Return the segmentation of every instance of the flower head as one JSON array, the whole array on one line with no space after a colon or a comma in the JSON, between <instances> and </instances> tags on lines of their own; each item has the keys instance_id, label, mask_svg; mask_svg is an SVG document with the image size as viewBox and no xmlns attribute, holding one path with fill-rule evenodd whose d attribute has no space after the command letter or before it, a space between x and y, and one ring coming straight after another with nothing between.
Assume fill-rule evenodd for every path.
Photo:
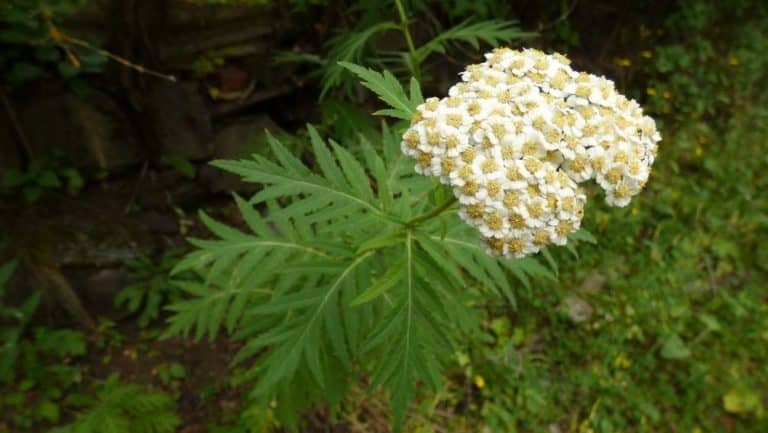
<instances>
[{"instance_id":1,"label":"flower head","mask_svg":"<svg viewBox=\"0 0 768 433\"><path fill-rule=\"evenodd\" d=\"M410 127L403 136L401 151L417 160L416 171L421 174L438 177L442 183L452 187L461 207L459 214L464 221L479 230L481 239L490 254L519 257L537 252L548 244L564 245L569 233L579 228L586 197L577 184L594 178L605 191L607 204L624 207L645 185L655 158L660 137L652 118L644 116L640 106L617 92L612 80L572 70L569 60L560 54L548 55L535 49L515 50L501 48L485 55L486 62L468 66L461 75L462 81L451 87L446 98L430 98L421 105Z\"/></svg>"}]
</instances>

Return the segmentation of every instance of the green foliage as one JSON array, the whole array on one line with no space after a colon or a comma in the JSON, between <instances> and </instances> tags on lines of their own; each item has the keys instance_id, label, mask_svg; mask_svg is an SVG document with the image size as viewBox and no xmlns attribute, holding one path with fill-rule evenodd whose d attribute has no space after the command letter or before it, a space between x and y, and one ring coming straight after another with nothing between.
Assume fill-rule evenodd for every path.
<instances>
[{"instance_id":1,"label":"green foliage","mask_svg":"<svg viewBox=\"0 0 768 433\"><path fill-rule=\"evenodd\" d=\"M47 357L61 358L82 355L85 351L83 335L77 332L68 330L50 330L38 327L32 329L32 339L24 339L29 329L29 325L40 299L40 292L35 292L23 301L20 307L13 307L0 303L0 334L3 338L3 344L0 348L0 381L7 383L17 378L16 367L22 364L24 368L24 379L34 384L40 382L46 382L51 378L47 375L52 372L46 365ZM5 285L15 268L15 262L10 262L0 267L0 301L6 289ZM55 365L50 368L55 369Z\"/></svg>"},{"instance_id":2,"label":"green foliage","mask_svg":"<svg viewBox=\"0 0 768 433\"><path fill-rule=\"evenodd\" d=\"M416 79L422 78L425 61L433 54L445 54L456 45L466 44L478 50L481 43L494 47L535 36L535 34L522 31L515 21L496 19L483 19L469 18L448 29L435 29L433 36L421 45L415 47L407 19L410 15L399 0L395 0L395 4L400 12L399 22L384 17L389 10L381 3L359 1L349 11L362 16L355 28L341 30L327 42L327 54L324 58L315 54L299 52L283 52L275 58L279 62L302 62L320 66L320 70L315 75L321 75L321 100L333 90L341 87L348 95L356 81L347 72L346 64L354 64L388 71L406 72ZM382 51L379 47L380 41L393 32L400 32L405 45L402 50ZM429 8L425 5L417 2L413 9L429 14ZM446 7L447 12L454 13L454 8Z\"/></svg>"},{"instance_id":3,"label":"green foliage","mask_svg":"<svg viewBox=\"0 0 768 433\"><path fill-rule=\"evenodd\" d=\"M650 106L652 110L666 114L676 122L685 123L690 120L713 119L734 106L739 106L747 99L761 93L754 85L765 78L765 59L758 54L765 48L765 32L763 26L767 12L765 5L754 6L747 2L736 2L727 7L714 7L698 1L688 1L675 13L668 17L665 26L670 35L668 43L660 44L653 49L653 59L648 68L650 82L647 91ZM746 24L738 31L733 31L732 23L742 21Z\"/></svg>"},{"instance_id":4,"label":"green foliage","mask_svg":"<svg viewBox=\"0 0 768 433\"><path fill-rule=\"evenodd\" d=\"M441 11L447 14L453 20L458 19L460 20L469 15L481 19L487 19L493 17L503 17L512 15L510 3L496 0L440 0L439 2ZM422 1L413 1L414 8L420 10L428 10L435 7L434 2Z\"/></svg>"},{"instance_id":5,"label":"green foliage","mask_svg":"<svg viewBox=\"0 0 768 433\"><path fill-rule=\"evenodd\" d=\"M363 137L361 143L326 143L310 125L313 164L309 166L288 152L280 141L268 137L276 162L259 155L240 161L214 161L215 166L264 186L250 200L234 197L248 231L227 226L202 213L201 220L217 238L210 240L190 239L197 248L179 263L174 272L195 270L202 278L178 283L189 297L170 306L169 334L194 333L196 338L214 338L222 327L245 343L234 360L246 366L238 381L255 384L249 396L265 406L275 400L275 414L287 425L297 427L298 416L312 404L322 402L334 408L344 396L350 379L361 373L370 375L372 388L384 387L390 391L395 427L402 425L409 402L423 383L436 390L443 382L440 372L445 358L439 354L450 353L461 333L471 333L477 326L476 312L469 307L466 288L482 287L502 302L514 302L513 279L529 284L530 276L553 275L534 260L511 261L490 259L478 246L473 231L458 220L450 193L414 172L399 148L399 134L384 127L375 147ZM407 119L422 97L414 80L408 99L389 73L380 74L354 65L345 65L363 77L364 83L394 107L383 114ZM360 145L362 156L356 159L346 148Z\"/></svg>"},{"instance_id":6,"label":"green foliage","mask_svg":"<svg viewBox=\"0 0 768 433\"><path fill-rule=\"evenodd\" d=\"M661 124L661 150L647 189L627 208L618 210L593 201L583 223L601 242L580 247L578 259L560 251L550 251L559 269L559 284L543 284L537 292L517 291L517 311L489 305L478 337L458 350L455 363L447 368L451 380L436 394L432 405L421 408L421 414L445 431L548 431L608 433L674 431L702 433L724 431L747 433L766 430L767 346L766 256L762 245L768 234L768 201L762 192L767 188L765 136L768 132L768 93L764 88L768 18L764 4L757 2L713 3L685 1L652 34L661 34L643 71L649 81L638 89L645 93L644 107Z\"/></svg>"},{"instance_id":7,"label":"green foliage","mask_svg":"<svg viewBox=\"0 0 768 433\"><path fill-rule=\"evenodd\" d=\"M173 400L165 393L149 390L139 385L120 382L116 375L112 375L103 383L99 385L96 391L96 398L85 402L85 409L77 417L74 423L62 430L69 433L173 433L180 423L180 418L173 412Z\"/></svg>"},{"instance_id":8,"label":"green foliage","mask_svg":"<svg viewBox=\"0 0 768 433\"><path fill-rule=\"evenodd\" d=\"M84 181L78 170L63 162L61 157L57 154L52 154L45 157L32 161L26 170L11 169L5 172L1 180L2 186L12 193L20 193L26 201L31 202L38 200L47 190L63 190L69 193L73 194L83 187Z\"/></svg>"},{"instance_id":9,"label":"green foliage","mask_svg":"<svg viewBox=\"0 0 768 433\"><path fill-rule=\"evenodd\" d=\"M410 82L410 98L405 92L399 82L392 73L386 70L380 73L354 64L344 62L340 62L340 66L354 73L360 80L362 85L371 90L378 96L380 100L392 107L391 109L386 109L375 112L376 115L383 115L399 119L410 121L416 112L416 107L424 102L418 82L413 77Z\"/></svg>"},{"instance_id":10,"label":"green foliage","mask_svg":"<svg viewBox=\"0 0 768 433\"><path fill-rule=\"evenodd\" d=\"M170 387L174 389L178 389L181 382L188 377L188 373L182 364L174 363L166 364L156 367L157 375L160 380L166 387Z\"/></svg>"},{"instance_id":11,"label":"green foliage","mask_svg":"<svg viewBox=\"0 0 768 433\"><path fill-rule=\"evenodd\" d=\"M89 0L10 0L0 3L0 70L3 76L3 81L12 88L27 82L53 74L76 85L77 81L72 81L84 73L99 72L106 60L104 56L93 50L66 42L55 37L59 31L58 26L60 20L74 13L87 4Z\"/></svg>"},{"instance_id":12,"label":"green foliage","mask_svg":"<svg viewBox=\"0 0 768 433\"><path fill-rule=\"evenodd\" d=\"M14 368L19 355L19 342L39 302L40 292L37 292L26 299L20 307L12 307L4 304L3 299L8 289L8 284L17 266L16 261L11 261L0 266L0 334L2 338L3 344L0 348L0 382L7 383L14 379Z\"/></svg>"},{"instance_id":13,"label":"green foliage","mask_svg":"<svg viewBox=\"0 0 768 433\"><path fill-rule=\"evenodd\" d=\"M161 163L170 167L176 170L180 174L189 179L194 179L196 175L197 171L195 165L189 160L179 156L171 155L166 155L161 158Z\"/></svg>"},{"instance_id":14,"label":"green foliage","mask_svg":"<svg viewBox=\"0 0 768 433\"><path fill-rule=\"evenodd\" d=\"M15 268L14 261L0 267L0 342L0 382L7 390L0 398L0 412L7 414L0 418L1 423L6 423L20 429L28 429L39 423L54 423L59 421L60 414L59 405L64 393L81 380L80 368L65 361L73 357L82 356L85 352L85 341L82 333L65 329L56 330L39 327L30 328L29 324L40 300L40 292L36 292L23 301L20 307L13 307L1 302L7 288L6 285Z\"/></svg>"},{"instance_id":15,"label":"green foliage","mask_svg":"<svg viewBox=\"0 0 768 433\"><path fill-rule=\"evenodd\" d=\"M389 30L394 30L399 28L393 21L385 21L356 31L340 33L329 41L328 59L326 64L323 69L323 73L321 91L321 96L324 95L333 88L340 86L344 82L343 77L344 69L337 65L341 62L361 63L366 56L366 49L370 49L370 45L374 37L383 32ZM284 56L282 59L287 60Z\"/></svg>"},{"instance_id":16,"label":"green foliage","mask_svg":"<svg viewBox=\"0 0 768 433\"><path fill-rule=\"evenodd\" d=\"M535 37L535 33L522 31L514 21L493 19L489 20L479 21L466 20L451 28L442 31L429 41L416 50L416 60L419 64L424 61L433 53L446 54L451 44L464 43L479 51L481 42L494 47L514 41Z\"/></svg>"},{"instance_id":17,"label":"green foliage","mask_svg":"<svg viewBox=\"0 0 768 433\"><path fill-rule=\"evenodd\" d=\"M156 264L150 257L142 257L128 260L125 264L132 273L133 283L121 290L115 299L115 305L123 306L132 313L139 313L137 321L140 326L145 327L153 320L157 319L163 307L167 304L179 300L179 289L173 283L169 277L170 272L179 260L178 254L171 251L165 253Z\"/></svg>"}]
</instances>

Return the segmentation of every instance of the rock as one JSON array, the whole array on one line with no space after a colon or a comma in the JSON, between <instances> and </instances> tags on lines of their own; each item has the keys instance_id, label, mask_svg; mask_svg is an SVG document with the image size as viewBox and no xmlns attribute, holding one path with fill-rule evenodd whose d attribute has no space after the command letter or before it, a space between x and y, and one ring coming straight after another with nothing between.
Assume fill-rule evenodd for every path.
<instances>
[{"instance_id":1,"label":"rock","mask_svg":"<svg viewBox=\"0 0 768 433\"><path fill-rule=\"evenodd\" d=\"M157 135L162 155L177 157L189 160L201 160L210 157L212 149L210 147L212 132L211 123L206 104L198 89L196 82L180 83L174 83L163 80L152 80L146 96L146 113Z\"/></svg>"},{"instance_id":2,"label":"rock","mask_svg":"<svg viewBox=\"0 0 768 433\"><path fill-rule=\"evenodd\" d=\"M261 151L267 147L265 131L275 134L281 131L280 127L265 115L241 119L221 129L216 135L213 141L214 159L237 159L244 158ZM200 168L199 174L201 181L205 183L211 192L229 192L233 191L247 193L251 193L257 189L257 185L242 182L239 177L208 165Z\"/></svg>"},{"instance_id":3,"label":"rock","mask_svg":"<svg viewBox=\"0 0 768 433\"><path fill-rule=\"evenodd\" d=\"M227 66L217 71L218 87L209 87L209 94L214 101L238 101L244 99L253 90L253 83L249 73L237 67L231 66Z\"/></svg>"},{"instance_id":4,"label":"rock","mask_svg":"<svg viewBox=\"0 0 768 433\"><path fill-rule=\"evenodd\" d=\"M73 267L116 267L122 265L126 260L150 254L155 250L155 241L152 235L143 224L125 213L126 199L113 193L94 190L87 196L72 197L64 195L57 195L24 208L11 220L7 222L8 238L9 244L17 249L19 255L32 255L39 261L56 268Z\"/></svg>"},{"instance_id":5,"label":"rock","mask_svg":"<svg viewBox=\"0 0 768 433\"><path fill-rule=\"evenodd\" d=\"M566 297L563 302L563 308L566 313L574 322L579 323L585 322L591 317L594 312L593 307L585 300L576 295L571 294Z\"/></svg>"},{"instance_id":6,"label":"rock","mask_svg":"<svg viewBox=\"0 0 768 433\"><path fill-rule=\"evenodd\" d=\"M597 293L606 285L607 279L604 275L600 274L592 274L585 279L581 284L580 291L584 293Z\"/></svg>"},{"instance_id":7,"label":"rock","mask_svg":"<svg viewBox=\"0 0 768 433\"><path fill-rule=\"evenodd\" d=\"M223 48L228 48L227 55L240 54L239 50L244 44L248 44L250 53L267 53L278 22L269 8L262 5L238 5L204 4L200 2L193 4L187 0L171 0L168 7L167 37L157 45L157 53L161 63L169 65L179 65L188 64L198 58L200 54Z\"/></svg>"},{"instance_id":8,"label":"rock","mask_svg":"<svg viewBox=\"0 0 768 433\"><path fill-rule=\"evenodd\" d=\"M240 119L236 122L229 125L221 129L216 135L213 141L214 157L217 159L234 159L246 157L263 150L268 146L266 140L265 132L269 131L272 135L275 135L283 130L267 115L260 115Z\"/></svg>"},{"instance_id":9,"label":"rock","mask_svg":"<svg viewBox=\"0 0 768 433\"><path fill-rule=\"evenodd\" d=\"M169 24L177 27L198 28L204 28L212 23L229 21L234 20L240 20L247 18L257 23L262 23L269 22L268 17L269 6L265 4L247 4L247 2L229 2L225 5L219 4L214 4L214 2L191 2L188 0L170 0L168 10L172 12L169 18Z\"/></svg>"},{"instance_id":10,"label":"rock","mask_svg":"<svg viewBox=\"0 0 768 433\"><path fill-rule=\"evenodd\" d=\"M81 229L67 233L67 241L55 246L56 260L64 266L111 266L144 255L152 251L151 242L147 234L141 233L147 240L137 238L133 230L113 224L106 224L86 229Z\"/></svg>"},{"instance_id":11,"label":"rock","mask_svg":"<svg viewBox=\"0 0 768 433\"><path fill-rule=\"evenodd\" d=\"M86 281L83 296L83 300L89 306L88 310L97 316L103 316L115 320L123 319L128 314L127 310L115 306L115 298L120 292L132 282L131 272L125 267L100 269L89 276Z\"/></svg>"},{"instance_id":12,"label":"rock","mask_svg":"<svg viewBox=\"0 0 768 433\"><path fill-rule=\"evenodd\" d=\"M141 210L136 215L137 218L150 232L159 234L174 235L179 233L179 225L176 216L172 214L159 212L155 210Z\"/></svg>"},{"instance_id":13,"label":"rock","mask_svg":"<svg viewBox=\"0 0 768 433\"><path fill-rule=\"evenodd\" d=\"M136 206L141 209L148 209L167 210L169 206L186 208L198 206L200 202L204 201L209 193L204 185L191 181L175 169L164 169L160 170L149 170L136 197Z\"/></svg>"},{"instance_id":14,"label":"rock","mask_svg":"<svg viewBox=\"0 0 768 433\"><path fill-rule=\"evenodd\" d=\"M53 149L60 150L64 158L79 168L113 171L136 164L140 161L138 142L130 127L129 119L109 96L92 89L85 99L69 93L56 95L27 104L20 113L20 121L35 155L42 156L49 155Z\"/></svg>"},{"instance_id":15,"label":"rock","mask_svg":"<svg viewBox=\"0 0 768 433\"><path fill-rule=\"evenodd\" d=\"M548 426L548 432L551 433L563 433L563 430L561 426L557 423L550 423Z\"/></svg>"}]
</instances>

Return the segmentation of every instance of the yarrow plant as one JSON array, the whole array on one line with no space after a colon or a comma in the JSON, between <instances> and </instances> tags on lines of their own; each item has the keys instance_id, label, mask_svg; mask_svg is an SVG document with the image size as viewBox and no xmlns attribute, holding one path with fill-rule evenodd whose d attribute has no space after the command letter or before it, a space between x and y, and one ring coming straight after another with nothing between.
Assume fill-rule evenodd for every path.
<instances>
[{"instance_id":1,"label":"yarrow plant","mask_svg":"<svg viewBox=\"0 0 768 433\"><path fill-rule=\"evenodd\" d=\"M459 214L464 221L479 230L489 253L519 258L537 252L547 244L565 245L568 234L579 228L586 196L577 184L594 178L606 193L606 200L610 205L624 206L645 186L660 138L652 118L644 115L640 106L617 92L612 81L605 78L572 70L568 59L559 54L549 55L534 49L519 51L501 48L486 55L486 62L467 67L461 82L450 88L448 98L430 98L420 106L412 124L403 136L402 151L418 161L415 168L418 173L439 178L441 183L451 186L461 206Z\"/></svg>"},{"instance_id":2,"label":"yarrow plant","mask_svg":"<svg viewBox=\"0 0 768 433\"><path fill-rule=\"evenodd\" d=\"M196 248L175 267L176 274L200 276L177 281L186 296L171 305L168 333L214 338L222 328L244 344L234 360L242 366L236 381L253 385L250 398L289 427L298 428L301 414L317 403L337 408L353 379L364 376L372 388L384 388L391 397L395 430L402 426L410 401L424 383L437 390L442 386L441 368L468 336L478 335L481 324L473 305L492 302L516 309L516 292L533 290L532 278L555 278L553 271L529 256L549 243L564 244L567 238L590 239L579 227L586 197L577 184L593 177L606 190L609 203L623 205L645 185L659 138L652 120L644 116L637 104L616 93L610 81L571 70L565 57L529 50L520 52L502 49L489 54L485 63L468 67L461 83L452 87L447 98L423 100L418 81L411 79L408 93L390 71L377 72L351 63L340 63L390 107L375 113L402 120L392 127L384 123L375 141L362 134L341 144L323 139L315 128L307 127L312 149L299 158L273 137L267 136L275 161L257 154L239 161L217 161L213 164L263 188L250 199L234 197L247 231L229 227L202 213L201 220L217 238L189 240ZM496 260L492 255L505 255L515 260ZM486 248L476 241L478 229ZM417 160L415 172L409 155Z\"/></svg>"}]
</instances>

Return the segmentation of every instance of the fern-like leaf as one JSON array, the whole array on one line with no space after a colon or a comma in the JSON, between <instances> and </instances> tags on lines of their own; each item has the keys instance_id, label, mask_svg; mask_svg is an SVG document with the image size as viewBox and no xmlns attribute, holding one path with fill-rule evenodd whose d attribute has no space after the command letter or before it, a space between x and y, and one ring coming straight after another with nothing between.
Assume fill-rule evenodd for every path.
<instances>
[{"instance_id":1,"label":"fern-like leaf","mask_svg":"<svg viewBox=\"0 0 768 433\"><path fill-rule=\"evenodd\" d=\"M362 29L357 31L345 31L330 39L327 44L330 48L328 56L328 61L323 71L320 99L322 99L332 88L342 84L343 80L344 69L339 64L339 62L349 62L358 63L362 61L365 50L375 36L385 31L399 28L394 22L386 21Z\"/></svg>"},{"instance_id":2,"label":"fern-like leaf","mask_svg":"<svg viewBox=\"0 0 768 433\"><path fill-rule=\"evenodd\" d=\"M427 243L434 242L433 247L428 249L438 265L447 273L451 273L450 264L457 264L475 281L504 295L512 306L516 306L516 300L510 276L522 283L525 288L531 289L531 278L544 278L556 281L553 271L545 267L534 258L530 257L514 260L505 259L501 260L488 255L479 244L476 232L457 221L449 224L453 228L444 236L430 234ZM438 253L432 250L440 251L440 256L434 256ZM448 257L447 261L439 259L443 257Z\"/></svg>"},{"instance_id":3,"label":"fern-like leaf","mask_svg":"<svg viewBox=\"0 0 768 433\"><path fill-rule=\"evenodd\" d=\"M173 410L174 403L170 396L162 392L149 390L139 385L123 383L118 380L116 376L112 376L101 385L96 398L86 410L79 415L70 428L73 433L173 433L180 423L180 419Z\"/></svg>"},{"instance_id":4,"label":"fern-like leaf","mask_svg":"<svg viewBox=\"0 0 768 433\"><path fill-rule=\"evenodd\" d=\"M445 192L436 181L414 174L410 161L401 154L399 133L382 126L380 151L362 137L360 158L338 143L327 144L313 127L308 128L313 153L309 163L291 154L278 140L268 137L275 161L257 155L238 161L216 161L214 165L263 186L250 200L235 198L247 230L229 227L202 213L201 219L214 238L190 240L196 248L177 265L176 272L195 271L201 278L179 283L188 296L170 306L169 333L213 338L223 326L244 344L234 360L242 366L237 382L254 384L250 397L264 404L277 403L276 415L287 425L296 425L300 413L319 400L332 407L343 395L350 377L370 373L373 385L390 389L396 427L401 427L410 401L422 384L440 388L441 353L453 353L455 333L445 331L449 328L468 333L478 325L467 300L468 287L492 287L514 302L513 287L514 276L528 285L531 277L550 274L539 262L496 260L483 252L472 229L458 221L454 209L449 209L438 218L414 224L435 203L444 201ZM395 117L408 119L423 98L414 81L408 97L393 75L345 64L390 106Z\"/></svg>"},{"instance_id":5,"label":"fern-like leaf","mask_svg":"<svg viewBox=\"0 0 768 433\"><path fill-rule=\"evenodd\" d=\"M335 172L339 170L338 163L332 159L346 160L341 165L346 179L336 176L329 178L319 176L313 172L297 158L292 155L275 137L268 136L273 151L279 158L279 163L274 163L258 155L240 161L220 160L212 162L214 166L239 175L246 181L260 183L265 185L262 191L254 196L249 203L254 204L282 197L305 195L310 198L293 204L294 208L289 207L281 211L286 218L317 212L327 208L338 211L326 215L327 220L345 213L349 214L350 209L358 212L365 211L380 218L392 220L390 216L370 202L370 198L358 183L368 183L359 170L350 167L344 168L347 161L346 151L336 146L334 154L329 151L324 143L320 142L315 145L325 151L315 153L320 165Z\"/></svg>"},{"instance_id":6,"label":"fern-like leaf","mask_svg":"<svg viewBox=\"0 0 768 433\"><path fill-rule=\"evenodd\" d=\"M417 50L416 55L419 62L423 61L430 55L434 53L445 53L450 43L467 43L477 50L481 41L494 47L502 43L508 43L514 40L529 38L535 36L535 33L526 32L521 30L516 22L503 20L490 20L475 22L468 20L440 33Z\"/></svg>"},{"instance_id":7,"label":"fern-like leaf","mask_svg":"<svg viewBox=\"0 0 768 433\"><path fill-rule=\"evenodd\" d=\"M392 108L380 110L373 114L382 115L410 121L416 112L416 107L424 100L420 91L412 90L410 97L408 96L398 80L392 73L386 70L379 72L348 62L339 62L339 65L352 72L359 77L362 85L371 90L384 102ZM411 89L419 89L418 83L415 79L411 79Z\"/></svg>"}]
</instances>

